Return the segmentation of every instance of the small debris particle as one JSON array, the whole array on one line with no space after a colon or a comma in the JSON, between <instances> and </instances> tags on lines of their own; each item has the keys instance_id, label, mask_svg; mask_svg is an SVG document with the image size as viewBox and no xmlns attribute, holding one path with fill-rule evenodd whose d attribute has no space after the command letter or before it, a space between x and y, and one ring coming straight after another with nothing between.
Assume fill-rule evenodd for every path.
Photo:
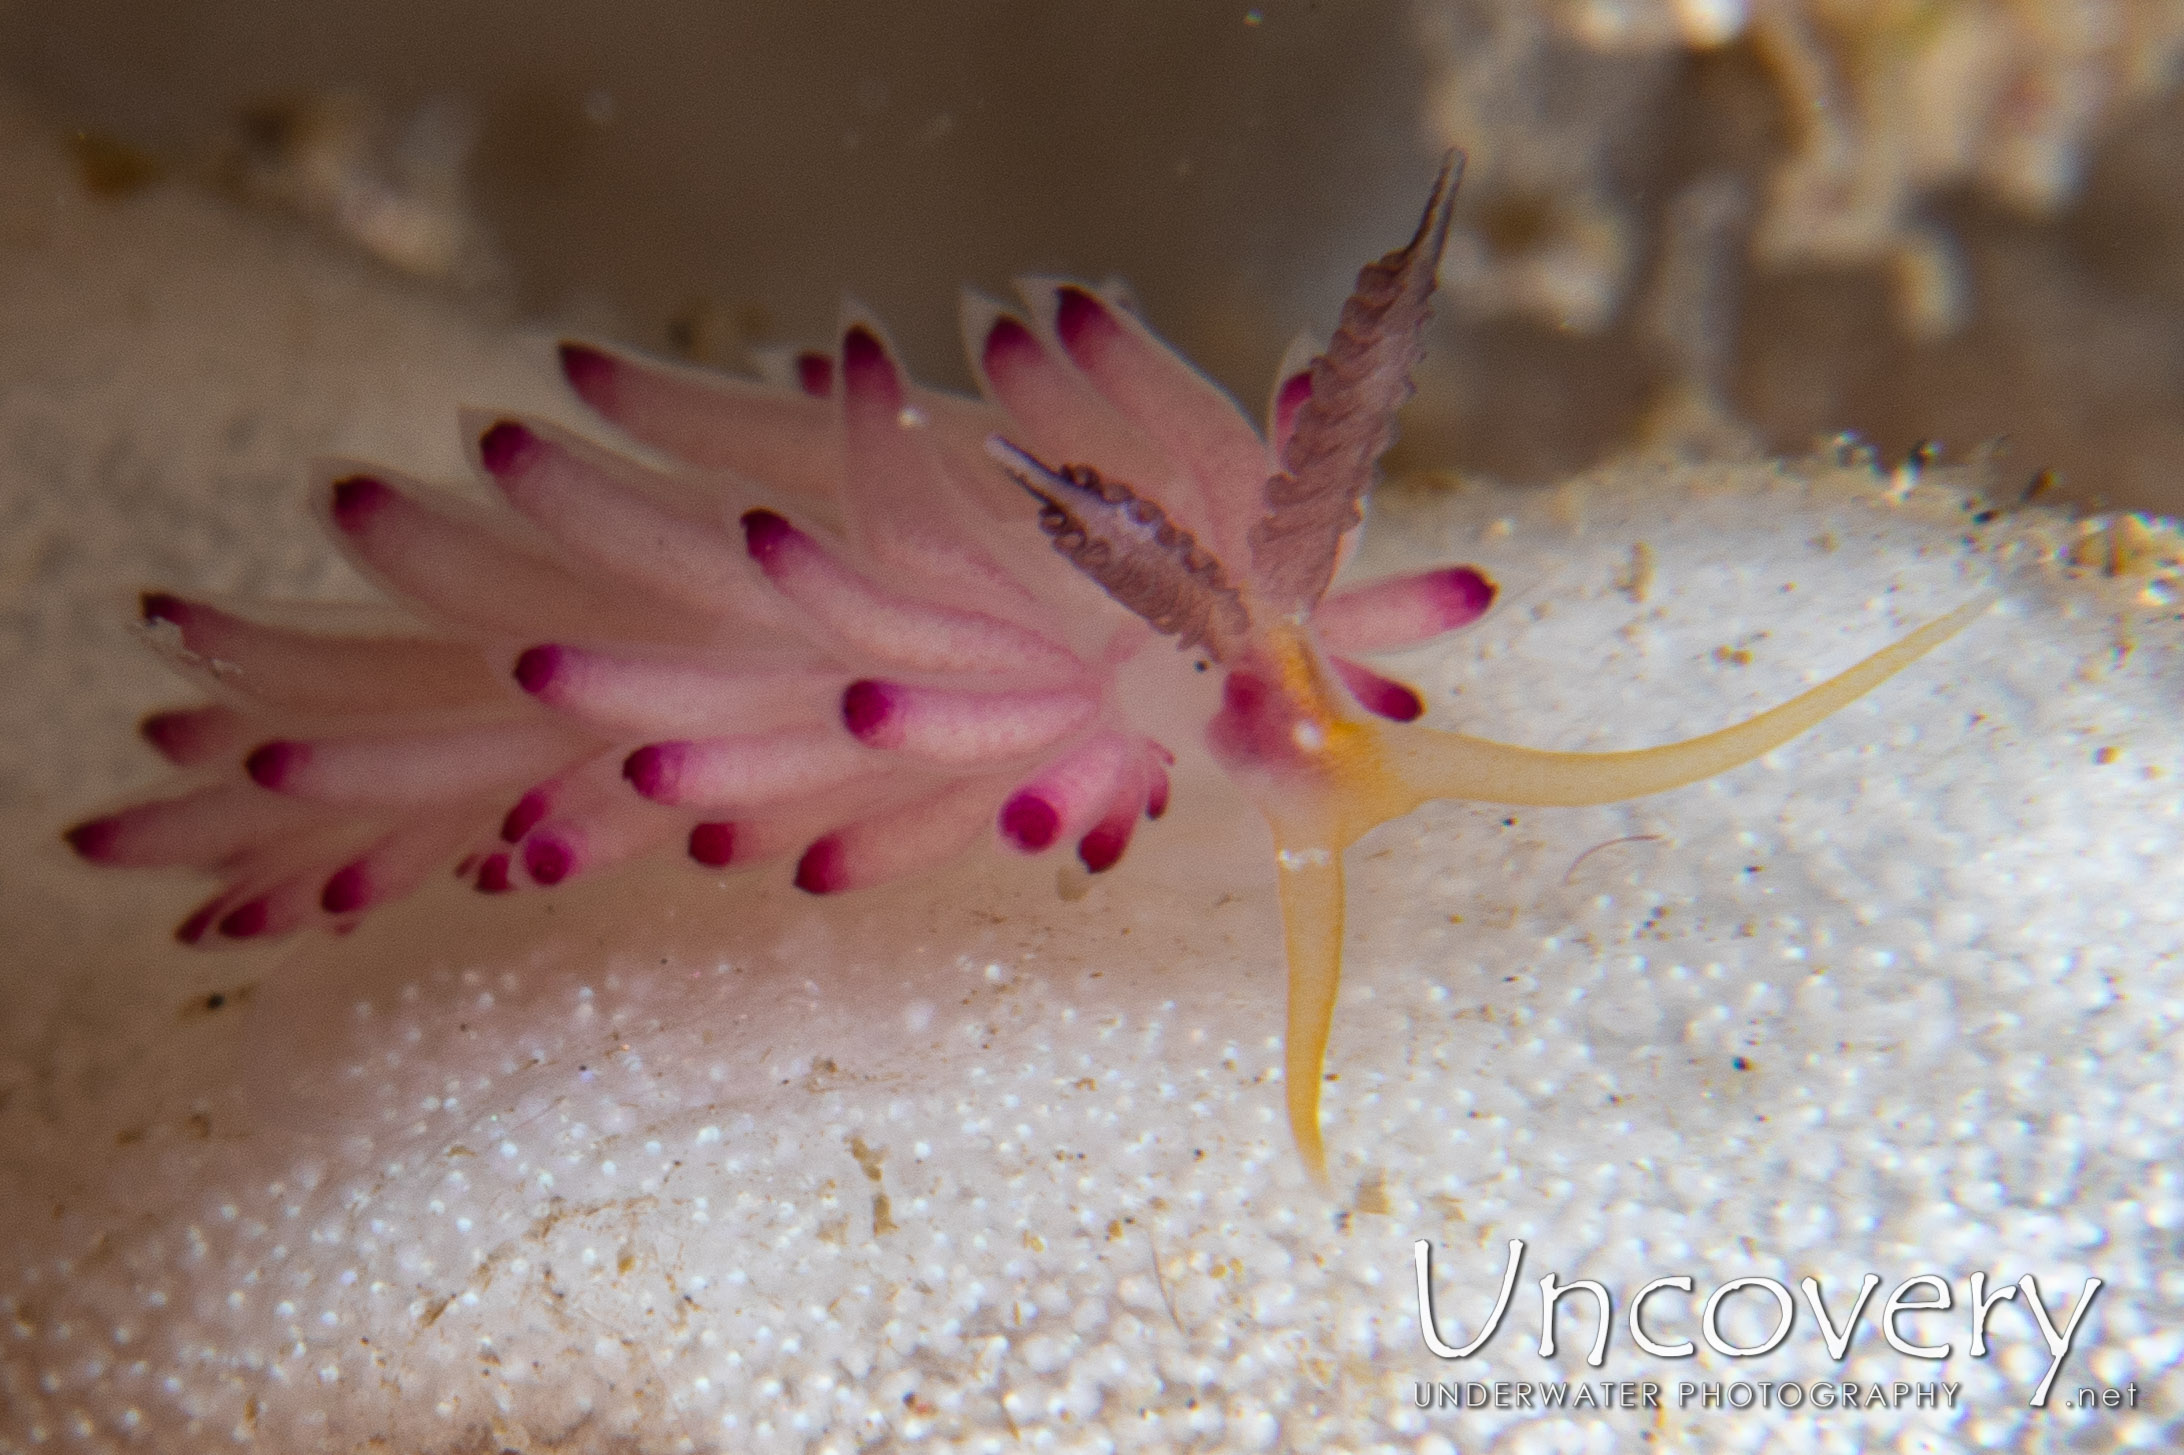
<instances>
[{"instance_id":1,"label":"small debris particle","mask_svg":"<svg viewBox=\"0 0 2184 1455\"><path fill-rule=\"evenodd\" d=\"M1592 846L1579 854L1573 861L1563 877L1563 882L1567 885L1580 866L1595 853L1624 844L1661 841L1662 836L1655 834L1639 834L1617 837ZM1451 922L1461 923L1460 916L1450 916Z\"/></svg>"},{"instance_id":2,"label":"small debris particle","mask_svg":"<svg viewBox=\"0 0 2184 1455\"><path fill-rule=\"evenodd\" d=\"M1573 534L1581 533L1584 525L1584 492L1581 484L1573 479L1557 487L1549 497L1548 510L1554 520Z\"/></svg>"},{"instance_id":3,"label":"small debris particle","mask_svg":"<svg viewBox=\"0 0 2184 1455\"><path fill-rule=\"evenodd\" d=\"M2162 563L2163 540L2144 515L2125 513L2099 521L2082 522L2082 533L2066 554L2069 564L2084 569L2096 569L2111 579L2150 572Z\"/></svg>"},{"instance_id":4,"label":"small debris particle","mask_svg":"<svg viewBox=\"0 0 2184 1455\"><path fill-rule=\"evenodd\" d=\"M696 363L723 366L734 364L748 349L768 343L778 332L777 320L764 304L753 300L734 305L703 295L691 298L666 321L665 335L675 353Z\"/></svg>"},{"instance_id":5,"label":"small debris particle","mask_svg":"<svg viewBox=\"0 0 2184 1455\"><path fill-rule=\"evenodd\" d=\"M1643 604L1648 598L1655 576L1655 556L1649 544L1643 540L1632 543L1627 568L1614 579L1613 585L1635 604Z\"/></svg>"},{"instance_id":6,"label":"small debris particle","mask_svg":"<svg viewBox=\"0 0 2184 1455\"><path fill-rule=\"evenodd\" d=\"M242 1006L251 999L255 988L251 983L229 989L212 991L200 996L195 996L182 1005L178 1018L187 1021Z\"/></svg>"}]
</instances>

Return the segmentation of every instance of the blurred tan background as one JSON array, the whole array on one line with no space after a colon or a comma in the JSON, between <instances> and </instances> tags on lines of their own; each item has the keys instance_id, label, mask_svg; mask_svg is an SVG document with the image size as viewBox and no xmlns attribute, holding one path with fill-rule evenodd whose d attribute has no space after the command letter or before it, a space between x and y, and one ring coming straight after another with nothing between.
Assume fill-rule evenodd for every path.
<instances>
[{"instance_id":1,"label":"blurred tan background","mask_svg":"<svg viewBox=\"0 0 2184 1455\"><path fill-rule=\"evenodd\" d=\"M2177 0L1776 0L1495 0L1045 3L999 0L593 6L474 0L322 6L264 0L0 0L0 78L74 139L85 185L119 194L146 185L204 186L344 237L387 264L515 320L581 328L739 368L753 345L824 340L845 288L880 310L925 378L962 386L953 315L958 282L996 290L1024 269L1127 278L1151 319L1256 409L1279 351L1299 326L1329 327L1356 266L1406 234L1440 148L1461 142L1474 157L1434 355L1409 422L1404 458L1523 480L1549 479L1643 438L1801 452L1836 430L1856 431L1892 462L1926 440L1959 459L2006 435L1995 491L2010 496L2050 468L2057 498L2174 511L2184 500L2184 108L2174 83L2184 12Z\"/></svg>"}]
</instances>

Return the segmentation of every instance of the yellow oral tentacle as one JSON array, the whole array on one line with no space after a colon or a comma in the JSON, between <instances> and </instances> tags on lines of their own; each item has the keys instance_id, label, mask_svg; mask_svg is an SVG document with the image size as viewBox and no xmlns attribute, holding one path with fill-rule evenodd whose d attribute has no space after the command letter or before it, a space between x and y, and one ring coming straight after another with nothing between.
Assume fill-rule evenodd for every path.
<instances>
[{"instance_id":1,"label":"yellow oral tentacle","mask_svg":"<svg viewBox=\"0 0 2184 1455\"><path fill-rule=\"evenodd\" d=\"M1571 753L1534 750L1437 730L1397 725L1379 726L1379 781L1363 785L1381 822L1398 816L1433 798L1450 798L1528 806L1583 806L1616 802L1662 792L1726 772L1786 743L1866 693L1964 629L1994 603L1991 595L1975 600L1922 627L1825 682L1757 716L1714 733L1650 749L1601 753Z\"/></svg>"},{"instance_id":2,"label":"yellow oral tentacle","mask_svg":"<svg viewBox=\"0 0 2184 1455\"><path fill-rule=\"evenodd\" d=\"M1319 1122L1320 1080L1339 987L1345 904L1341 849L1315 846L1302 848L1282 847L1277 851L1278 883L1288 965L1287 1025L1284 1046L1287 1109L1294 1140L1309 1172L1325 1187L1328 1181Z\"/></svg>"}]
</instances>

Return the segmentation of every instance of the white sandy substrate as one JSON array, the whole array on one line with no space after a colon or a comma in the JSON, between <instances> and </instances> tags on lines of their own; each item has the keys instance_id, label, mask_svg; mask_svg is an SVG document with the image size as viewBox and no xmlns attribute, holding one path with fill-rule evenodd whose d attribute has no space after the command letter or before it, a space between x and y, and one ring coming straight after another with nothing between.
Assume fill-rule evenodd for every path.
<instances>
[{"instance_id":1,"label":"white sandy substrate","mask_svg":"<svg viewBox=\"0 0 2184 1455\"><path fill-rule=\"evenodd\" d=\"M911 885L820 903L770 873L721 881L669 859L563 892L489 903L451 887L376 918L348 940L203 956L165 939L199 886L78 866L56 841L64 824L156 776L132 716L178 695L126 630L131 586L354 593L305 518L304 461L328 449L452 472L457 403L560 408L545 350L185 190L87 198L46 139L13 120L0 127L1 800L0 1450L315 1451L1266 1450L1577 1451L2168 1448L2180 1408L2177 1129L2169 1044L2179 1011L2178 633L2132 580L2071 580L2051 562L2066 525L2017 516L1974 532L1934 487L1893 503L1860 471L1640 470L1546 495L1390 495L1360 569L1465 558L1504 587L1486 622L1389 667L1428 691L1436 722L1543 747L1635 747L1713 728L1773 702L1992 584L2005 602L1962 637L1802 740L1722 780L1619 808L1545 811L1444 804L1380 831L1351 852L1352 934L1325 1095L1334 1193L1304 1177L1281 1115L1279 946L1266 833L1219 779L1194 770L1118 870L1092 884L992 853ZM1623 1305L1653 1277L1696 1279L1647 1305L1656 1338L1697 1337L1698 1301L1732 1277L1819 1278L1838 1318L1868 1271L1882 1278L1846 1363L1829 1360L1809 1314L1765 1357L1658 1359L1633 1345ZM1971 1358L1964 1302L1972 1274L2036 1278L2051 1310L2106 1279L2046 1410L2027 1408L2049 1358L2021 1299L1993 1311L1988 1355ZM1655 1381L1668 1408L1626 1412L1415 1409L1419 1382ZM1679 1409L1677 1384L1953 1383L1954 1409ZM1512 1237L1530 1245L1510 1315L1478 1358L1444 1363L1421 1344L1411 1272L1414 1239L1434 1240L1447 1335L1470 1337ZM1589 1301L1566 1301L1557 1358L1536 1353L1540 1276L1610 1287L1618 1316L1603 1367L1588 1368ZM1956 1307L1900 1326L1954 1354L1928 1363L1883 1343L1879 1306L1903 1279L1948 1279ZM1772 1301L1748 1290L1728 1306L1721 1332L1754 1343ZM2137 1411L2067 1411L2078 1387L2136 1385Z\"/></svg>"}]
</instances>

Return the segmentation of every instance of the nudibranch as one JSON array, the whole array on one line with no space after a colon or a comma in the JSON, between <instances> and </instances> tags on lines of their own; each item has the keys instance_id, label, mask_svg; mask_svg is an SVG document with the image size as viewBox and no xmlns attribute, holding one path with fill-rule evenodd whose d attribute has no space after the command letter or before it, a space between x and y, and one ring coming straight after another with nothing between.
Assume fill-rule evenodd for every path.
<instances>
[{"instance_id":1,"label":"nudibranch","mask_svg":"<svg viewBox=\"0 0 2184 1455\"><path fill-rule=\"evenodd\" d=\"M561 368L611 443L529 418L468 417L476 470L500 497L491 505L362 464L321 466L317 488L331 535L355 565L408 610L377 621L146 594L147 638L212 700L147 719L143 734L181 773L161 793L70 829L68 842L99 865L197 867L222 884L176 931L190 944L263 939L317 926L339 930L449 868L485 894L546 888L675 842L709 870L779 864L814 895L849 891L919 873L984 840L1028 856L1071 845L1087 871L1107 871L1169 799L1170 744L1192 734L1263 813L1272 831L1288 962L1286 1110L1304 1162L1325 1177L1317 1095L1339 979L1346 846L1434 797L1529 805L1597 804L1656 793L1725 771L1789 740L1959 631L1984 602L1939 619L1803 695L1736 726L1666 747L1594 755L1533 751L1424 727L1419 695L1358 660L1477 620L1495 593L1478 570L1452 566L1330 593L1418 359L1459 171L1452 155L1408 244L1363 268L1328 347L1293 346L1277 377L1264 436L1213 383L1156 338L1117 289L1027 280L1020 312L971 296L963 320L982 401L925 390L908 381L876 322L849 309L836 348L785 358L769 382L705 375L582 342L560 345Z\"/></svg>"}]
</instances>

